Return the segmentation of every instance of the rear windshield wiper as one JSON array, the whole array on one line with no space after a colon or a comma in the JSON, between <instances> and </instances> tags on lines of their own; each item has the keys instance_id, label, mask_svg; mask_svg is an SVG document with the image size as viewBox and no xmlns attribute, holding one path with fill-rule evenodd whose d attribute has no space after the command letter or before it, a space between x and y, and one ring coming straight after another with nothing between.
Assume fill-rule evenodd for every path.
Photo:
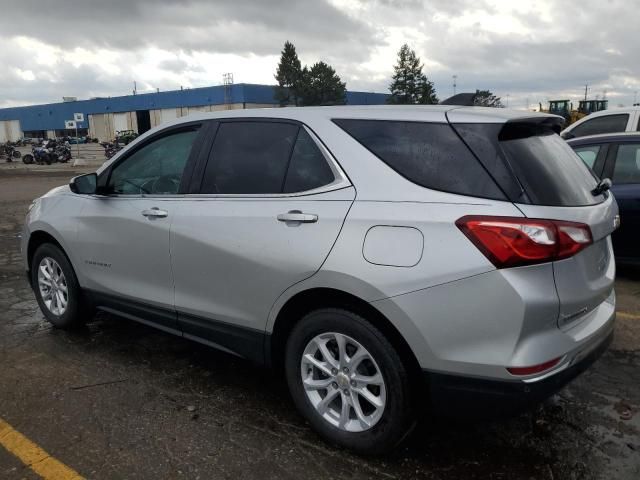
<instances>
[{"instance_id":1,"label":"rear windshield wiper","mask_svg":"<svg viewBox=\"0 0 640 480\"><path fill-rule=\"evenodd\" d=\"M591 192L593 196L597 196L610 189L612 184L611 180L607 178L605 178L601 180L600 181L597 185Z\"/></svg>"}]
</instances>

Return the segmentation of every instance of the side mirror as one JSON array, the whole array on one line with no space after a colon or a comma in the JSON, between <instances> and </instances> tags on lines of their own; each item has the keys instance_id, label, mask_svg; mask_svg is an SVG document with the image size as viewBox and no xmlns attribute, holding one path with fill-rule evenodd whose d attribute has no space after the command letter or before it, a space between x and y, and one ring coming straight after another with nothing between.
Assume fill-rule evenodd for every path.
<instances>
[{"instance_id":1,"label":"side mirror","mask_svg":"<svg viewBox=\"0 0 640 480\"><path fill-rule=\"evenodd\" d=\"M70 189L73 193L80 194L96 194L97 190L97 173L90 173L88 174L82 175L72 178L69 184Z\"/></svg>"}]
</instances>

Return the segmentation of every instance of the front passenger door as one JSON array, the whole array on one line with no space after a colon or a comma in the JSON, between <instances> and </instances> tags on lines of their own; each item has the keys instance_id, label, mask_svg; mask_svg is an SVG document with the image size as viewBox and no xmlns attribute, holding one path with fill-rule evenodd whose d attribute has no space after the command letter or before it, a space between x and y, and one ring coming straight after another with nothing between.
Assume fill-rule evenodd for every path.
<instances>
[{"instance_id":1,"label":"front passenger door","mask_svg":"<svg viewBox=\"0 0 640 480\"><path fill-rule=\"evenodd\" d=\"M187 166L195 156L194 147L197 143L200 125L191 125L160 133L138 146L103 173L99 180L102 195L87 196L82 214L79 219L79 245L86 288L99 298L100 304L139 317L153 316L165 328L176 330L170 254L170 227L176 212L176 200L180 196Z\"/></svg>"}]
</instances>

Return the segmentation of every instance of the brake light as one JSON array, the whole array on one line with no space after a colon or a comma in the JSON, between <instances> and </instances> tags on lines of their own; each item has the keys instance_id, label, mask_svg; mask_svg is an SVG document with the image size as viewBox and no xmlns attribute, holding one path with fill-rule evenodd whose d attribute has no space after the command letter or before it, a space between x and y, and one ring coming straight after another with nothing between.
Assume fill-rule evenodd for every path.
<instances>
[{"instance_id":1,"label":"brake light","mask_svg":"<svg viewBox=\"0 0 640 480\"><path fill-rule=\"evenodd\" d=\"M507 371L513 375L522 376L534 374L543 372L551 369L560 363L562 357L559 357L548 361L541 364L531 366L521 367L506 367Z\"/></svg>"},{"instance_id":2,"label":"brake light","mask_svg":"<svg viewBox=\"0 0 640 480\"><path fill-rule=\"evenodd\" d=\"M588 225L574 222L516 217L482 216L465 216L456 221L456 225L497 268L504 268L548 262L567 258L577 253L592 243L591 231Z\"/></svg>"}]
</instances>

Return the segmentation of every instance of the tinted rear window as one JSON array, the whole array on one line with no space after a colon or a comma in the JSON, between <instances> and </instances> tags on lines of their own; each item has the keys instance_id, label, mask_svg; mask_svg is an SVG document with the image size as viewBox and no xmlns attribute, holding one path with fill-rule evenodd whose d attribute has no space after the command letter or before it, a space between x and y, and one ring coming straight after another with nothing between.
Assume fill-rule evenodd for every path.
<instances>
[{"instance_id":1,"label":"tinted rear window","mask_svg":"<svg viewBox=\"0 0 640 480\"><path fill-rule=\"evenodd\" d=\"M505 196L491 177L448 124L416 122L372 120L334 119L335 123L395 171L412 182L428 188L453 193L478 197L505 200Z\"/></svg>"},{"instance_id":2,"label":"tinted rear window","mask_svg":"<svg viewBox=\"0 0 640 480\"><path fill-rule=\"evenodd\" d=\"M529 198L531 204L554 206L573 206L590 205L599 203L603 200L602 196L595 197L590 193L597 186L597 181L594 175L564 140L552 131L548 130L536 131L536 135L526 136L526 132L517 132L505 135L503 130L500 139L500 145L506 158Z\"/></svg>"}]
</instances>

